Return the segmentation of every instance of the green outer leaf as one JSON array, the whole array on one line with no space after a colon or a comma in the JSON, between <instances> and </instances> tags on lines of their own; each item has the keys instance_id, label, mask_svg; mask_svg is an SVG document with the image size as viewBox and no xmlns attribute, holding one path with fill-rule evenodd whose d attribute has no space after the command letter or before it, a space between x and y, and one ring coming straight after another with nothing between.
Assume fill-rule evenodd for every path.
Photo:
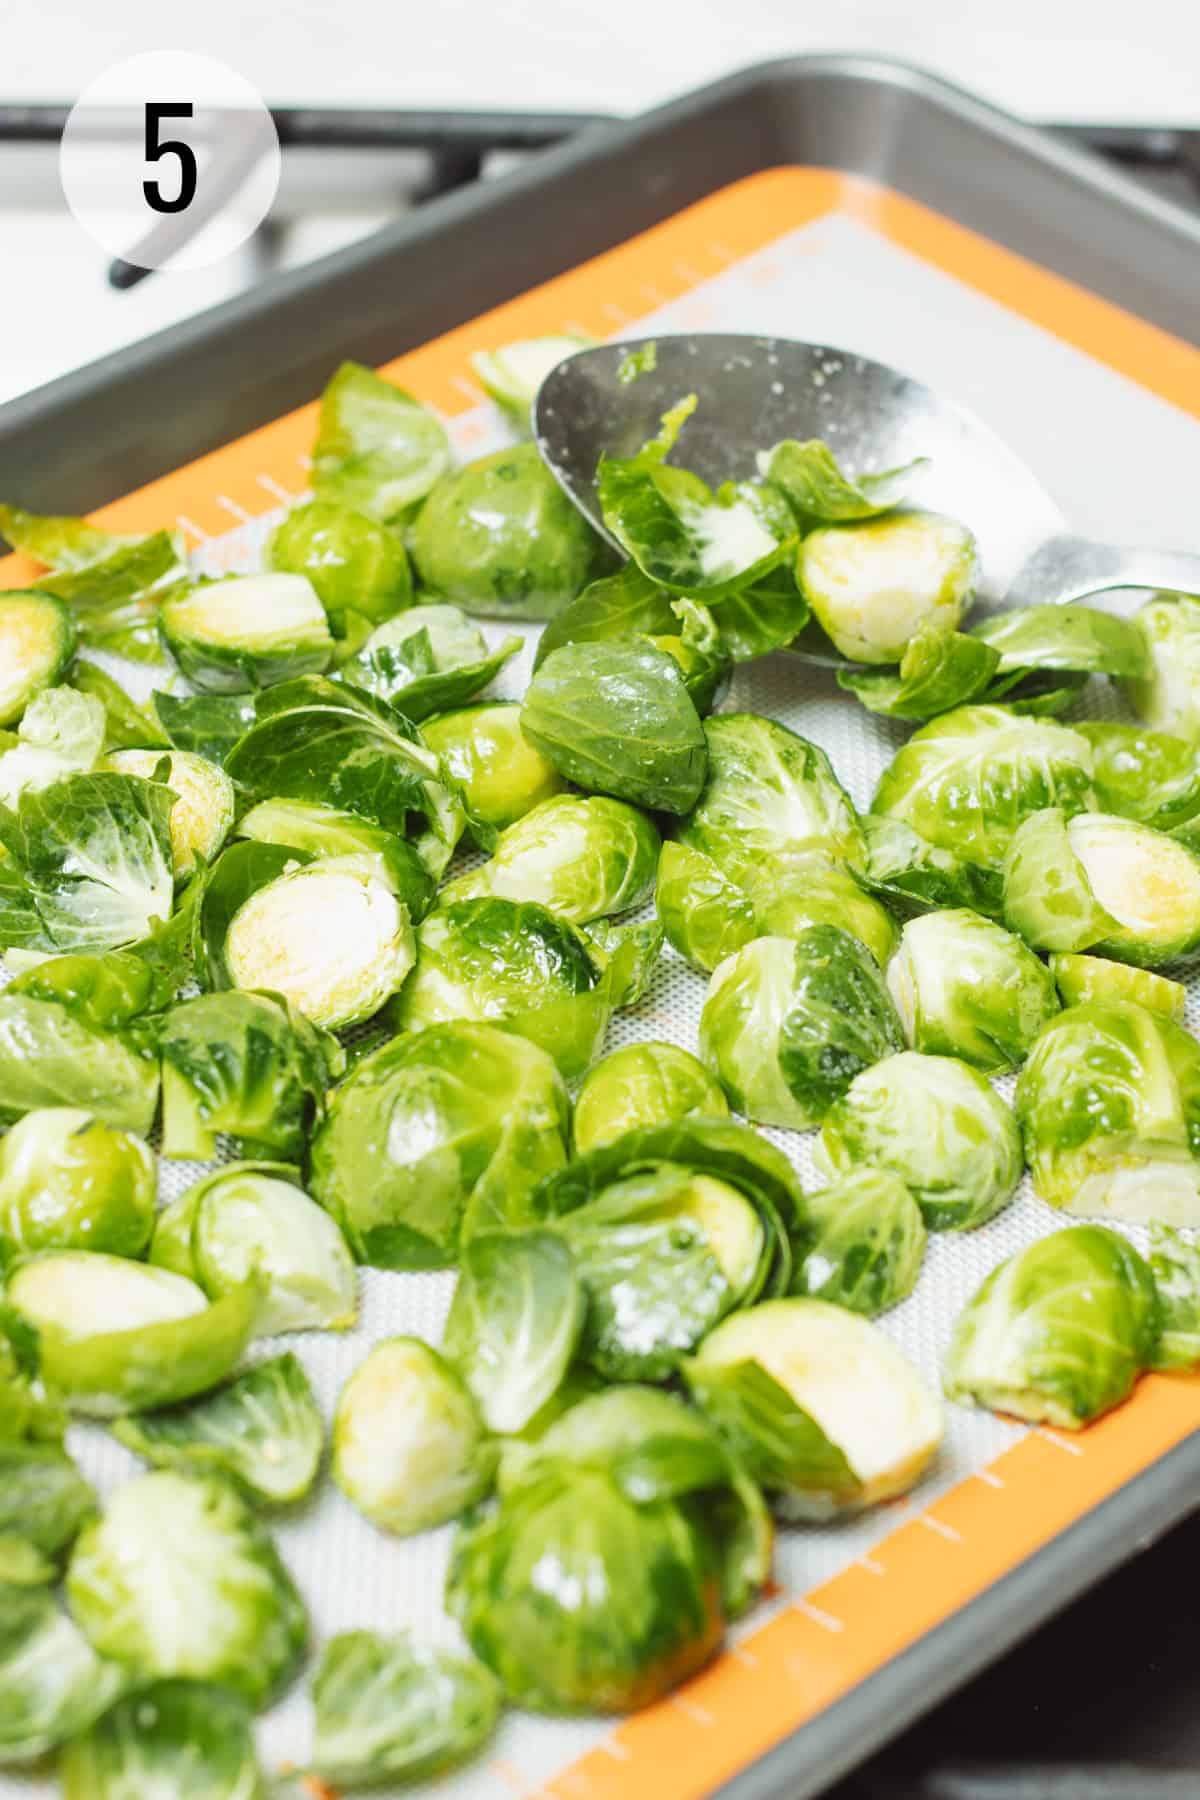
<instances>
[{"instance_id":1,"label":"green outer leaf","mask_svg":"<svg viewBox=\"0 0 1200 1800\"><path fill-rule=\"evenodd\" d=\"M547 624L536 647L533 667L536 672L552 651L569 644L676 635L680 627L666 590L648 578L632 560L615 573L592 582Z\"/></svg>"},{"instance_id":2,"label":"green outer leaf","mask_svg":"<svg viewBox=\"0 0 1200 1800\"><path fill-rule=\"evenodd\" d=\"M255 1750L251 1716L244 1702L218 1688L185 1681L165 1681L122 1699L81 1737L68 1744L60 1764L64 1800L146 1800L170 1794L172 1800L265 1800L266 1793Z\"/></svg>"},{"instance_id":3,"label":"green outer leaf","mask_svg":"<svg viewBox=\"0 0 1200 1800\"><path fill-rule=\"evenodd\" d=\"M49 1557L65 1551L97 1510L96 1494L66 1452L52 1445L32 1443L0 1443L0 1536L21 1538Z\"/></svg>"},{"instance_id":4,"label":"green outer leaf","mask_svg":"<svg viewBox=\"0 0 1200 1800\"><path fill-rule=\"evenodd\" d=\"M218 694L247 692L322 673L332 660L334 646L325 615L307 578L277 573L224 576L214 581L203 579L183 583L164 599L159 615L159 631L164 646L182 674L198 689ZM257 624L259 596L254 590L261 584L291 589L293 600L310 615L293 622L286 639L277 628L268 635L260 635ZM205 615L206 595L219 605L219 590L237 585L241 587L237 638L214 629Z\"/></svg>"},{"instance_id":5,"label":"green outer leaf","mask_svg":"<svg viewBox=\"0 0 1200 1800\"><path fill-rule=\"evenodd\" d=\"M69 1007L14 991L15 983L0 995L0 1123L7 1123L40 1106L79 1105L109 1123L147 1136L152 1126L158 1102L159 1074L157 1063L127 1036L94 1028Z\"/></svg>"},{"instance_id":6,"label":"green outer leaf","mask_svg":"<svg viewBox=\"0 0 1200 1800\"><path fill-rule=\"evenodd\" d=\"M418 924L430 909L437 891L433 880L411 843L356 815L316 803L267 800L252 808L238 823L236 836L265 845L286 845L298 854L293 858L364 855L379 858L394 894L405 903L413 922Z\"/></svg>"},{"instance_id":7,"label":"green outer leaf","mask_svg":"<svg viewBox=\"0 0 1200 1800\"><path fill-rule=\"evenodd\" d=\"M1067 953L1050 955L1049 965L1065 1007L1090 1001L1123 1000L1132 1001L1177 1023L1183 1023L1187 992L1184 985L1158 973L1092 955Z\"/></svg>"},{"instance_id":8,"label":"green outer leaf","mask_svg":"<svg viewBox=\"0 0 1200 1800\"><path fill-rule=\"evenodd\" d=\"M901 820L884 815L865 814L860 821L867 851L861 863L851 862L851 874L867 892L880 896L903 918L944 907L964 906L986 917L999 918L1003 912L1002 874L959 859L951 852L927 842Z\"/></svg>"},{"instance_id":9,"label":"green outer leaf","mask_svg":"<svg viewBox=\"0 0 1200 1800\"><path fill-rule=\"evenodd\" d=\"M511 635L493 651L475 661L415 675L395 649L385 645L372 651L370 639L357 655L342 665L338 678L368 689L402 707L409 718L418 723L434 714L469 703L487 687L523 646L523 639Z\"/></svg>"},{"instance_id":10,"label":"green outer leaf","mask_svg":"<svg viewBox=\"0 0 1200 1800\"><path fill-rule=\"evenodd\" d=\"M797 586L790 564L780 564L748 585L711 601L712 609L722 645L736 663L753 659L790 645L809 622L810 608Z\"/></svg>"},{"instance_id":11,"label":"green outer leaf","mask_svg":"<svg viewBox=\"0 0 1200 1800\"><path fill-rule=\"evenodd\" d=\"M430 1778L473 1757L495 1728L501 1708L501 1686L482 1664L413 1642L407 1635L387 1638L365 1630L336 1635L326 1646L312 1681L315 1718L313 1768L323 1780L354 1786Z\"/></svg>"},{"instance_id":12,"label":"green outer leaf","mask_svg":"<svg viewBox=\"0 0 1200 1800\"><path fill-rule=\"evenodd\" d=\"M951 630L935 622L926 622L912 637L895 673L888 669L840 670L836 674L839 687L854 694L869 711L892 717L922 721L975 699L987 687L1000 662L999 652L978 638Z\"/></svg>"},{"instance_id":13,"label":"green outer leaf","mask_svg":"<svg viewBox=\"0 0 1200 1800\"><path fill-rule=\"evenodd\" d=\"M327 501L315 500L293 508L269 538L264 556L268 569L304 575L316 591L336 637L345 639L352 615L362 616L372 627L406 609L412 602L412 579L405 550L398 534L364 513Z\"/></svg>"},{"instance_id":14,"label":"green outer leaf","mask_svg":"<svg viewBox=\"0 0 1200 1800\"><path fill-rule=\"evenodd\" d=\"M640 1003L646 996L655 978L664 941L664 930L657 919L633 923L618 924L606 919L598 921L587 927L584 934L602 959L610 1000L614 1009L627 1009Z\"/></svg>"},{"instance_id":15,"label":"green outer leaf","mask_svg":"<svg viewBox=\"0 0 1200 1800\"><path fill-rule=\"evenodd\" d=\"M39 515L13 505L0 504L0 532L11 547L50 568L57 570L81 569L101 560L135 540L110 533L81 518L70 516Z\"/></svg>"},{"instance_id":16,"label":"green outer leaf","mask_svg":"<svg viewBox=\"0 0 1200 1800\"><path fill-rule=\"evenodd\" d=\"M517 1234L482 1234L473 1238L463 1249L460 1274L443 1334L442 1351L459 1367L490 1431L499 1433L520 1432L556 1392L573 1357L583 1323L585 1299L569 1248L549 1231L530 1231Z\"/></svg>"},{"instance_id":17,"label":"green outer leaf","mask_svg":"<svg viewBox=\"0 0 1200 1800\"><path fill-rule=\"evenodd\" d=\"M106 753L119 748L170 748L170 739L149 708L138 706L117 681L96 663L79 659L71 673L70 685L78 691L100 700L105 709L107 725L104 747Z\"/></svg>"},{"instance_id":18,"label":"green outer leaf","mask_svg":"<svg viewBox=\"0 0 1200 1800\"><path fill-rule=\"evenodd\" d=\"M60 1607L56 1595L44 1587L26 1589L0 1588L0 1764L31 1762L89 1727L93 1720L109 1708L125 1684L125 1676L116 1664L102 1660Z\"/></svg>"},{"instance_id":19,"label":"green outer leaf","mask_svg":"<svg viewBox=\"0 0 1200 1800\"><path fill-rule=\"evenodd\" d=\"M1168 1227L1151 1224L1149 1264L1158 1294L1160 1329L1152 1366L1158 1369L1195 1369L1200 1363L1200 1246L1190 1242Z\"/></svg>"},{"instance_id":20,"label":"green outer leaf","mask_svg":"<svg viewBox=\"0 0 1200 1800\"><path fill-rule=\"evenodd\" d=\"M849 522L873 517L892 509L903 501L908 478L927 467L930 459L921 457L887 471L851 477L842 471L828 445L820 440L799 441L792 439L782 441L760 457L761 476L781 489L803 524Z\"/></svg>"},{"instance_id":21,"label":"green outer leaf","mask_svg":"<svg viewBox=\"0 0 1200 1800\"><path fill-rule=\"evenodd\" d=\"M1145 640L1134 621L1081 604L1047 604L996 612L971 628L970 635L994 647L1000 654L999 673L1064 670L1145 680L1151 665Z\"/></svg>"},{"instance_id":22,"label":"green outer leaf","mask_svg":"<svg viewBox=\"0 0 1200 1800\"><path fill-rule=\"evenodd\" d=\"M766 1489L811 1495L815 1501L840 1507L854 1500L862 1486L841 1449L831 1441L817 1423L757 1361L749 1360L721 1365L693 1358L683 1366L684 1379L692 1398L723 1435L740 1464Z\"/></svg>"},{"instance_id":23,"label":"green outer leaf","mask_svg":"<svg viewBox=\"0 0 1200 1800\"><path fill-rule=\"evenodd\" d=\"M1160 830L1169 831L1189 823L1200 813L1200 759L1191 740L1135 725L1110 721L1080 721L1075 727L1092 745L1094 760L1094 786L1100 810L1126 817Z\"/></svg>"},{"instance_id":24,"label":"green outer leaf","mask_svg":"<svg viewBox=\"0 0 1200 1800\"><path fill-rule=\"evenodd\" d=\"M797 1259L790 1290L791 1295L819 1298L872 1319L909 1296L919 1275L927 1240L920 1210L901 1178L887 1170L865 1167L850 1171L830 1186L806 1197L808 1221L796 1248Z\"/></svg>"},{"instance_id":25,"label":"green outer leaf","mask_svg":"<svg viewBox=\"0 0 1200 1800\"><path fill-rule=\"evenodd\" d=\"M380 522L392 520L425 496L451 463L450 447L442 422L403 389L357 362L342 362L323 392L313 456L313 485L317 499L351 507Z\"/></svg>"},{"instance_id":26,"label":"green outer leaf","mask_svg":"<svg viewBox=\"0 0 1200 1800\"><path fill-rule=\"evenodd\" d=\"M756 936L758 927L754 904L737 884L724 875L716 861L685 844L669 841L663 844L657 878L656 905L667 941L682 958L705 974L711 974L718 964Z\"/></svg>"},{"instance_id":27,"label":"green outer leaf","mask_svg":"<svg viewBox=\"0 0 1200 1800\"><path fill-rule=\"evenodd\" d=\"M577 1152L582 1153L613 1141L629 1130L673 1122L692 1117L720 1118L729 1112L722 1089L694 1055L672 1043L650 1041L631 1044L614 1051L592 1066L577 1092L573 1117L573 1136Z\"/></svg>"},{"instance_id":28,"label":"green outer leaf","mask_svg":"<svg viewBox=\"0 0 1200 1800\"><path fill-rule=\"evenodd\" d=\"M126 540L101 560L42 578L38 588L51 592L73 608L82 640L95 648L139 662L160 663L163 657L157 627L162 604L190 575L176 539L164 530L145 537Z\"/></svg>"},{"instance_id":29,"label":"green outer leaf","mask_svg":"<svg viewBox=\"0 0 1200 1800\"><path fill-rule=\"evenodd\" d=\"M231 1476L255 1499L272 1504L292 1503L306 1496L316 1481L324 1443L324 1424L302 1364L292 1351L258 1364L224 1385L195 1399L156 1411L117 1419L112 1429L117 1439L156 1467L198 1472L218 1472Z\"/></svg>"},{"instance_id":30,"label":"green outer leaf","mask_svg":"<svg viewBox=\"0 0 1200 1800\"><path fill-rule=\"evenodd\" d=\"M252 696L203 694L178 696L157 690L151 697L151 703L167 738L174 748L201 754L223 767L230 752L256 721L255 703Z\"/></svg>"},{"instance_id":31,"label":"green outer leaf","mask_svg":"<svg viewBox=\"0 0 1200 1800\"><path fill-rule=\"evenodd\" d=\"M755 714L731 713L714 716L703 723L709 759L703 789L693 810L677 829L678 841L713 858L727 875L740 881L744 869L761 863L764 857L821 850L854 863L862 859L862 839L855 810L824 752L815 744L773 720Z\"/></svg>"}]
</instances>

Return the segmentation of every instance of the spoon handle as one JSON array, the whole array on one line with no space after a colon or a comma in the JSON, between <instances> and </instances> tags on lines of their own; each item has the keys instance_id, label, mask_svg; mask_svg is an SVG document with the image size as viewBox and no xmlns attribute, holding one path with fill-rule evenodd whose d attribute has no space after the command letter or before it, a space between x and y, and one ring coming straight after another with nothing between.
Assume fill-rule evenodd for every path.
<instances>
[{"instance_id":1,"label":"spoon handle","mask_svg":"<svg viewBox=\"0 0 1200 1800\"><path fill-rule=\"evenodd\" d=\"M1046 540L1021 568L1008 591L1007 603L1014 606L1072 602L1102 591L1124 588L1173 590L1200 596L1200 553L1108 545L1066 536Z\"/></svg>"}]
</instances>

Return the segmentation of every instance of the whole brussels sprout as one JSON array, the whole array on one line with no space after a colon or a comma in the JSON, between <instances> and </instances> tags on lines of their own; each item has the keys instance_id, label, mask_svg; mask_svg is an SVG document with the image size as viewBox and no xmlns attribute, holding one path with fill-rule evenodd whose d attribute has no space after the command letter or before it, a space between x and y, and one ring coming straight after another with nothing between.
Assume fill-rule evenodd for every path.
<instances>
[{"instance_id":1,"label":"whole brussels sprout","mask_svg":"<svg viewBox=\"0 0 1200 1800\"><path fill-rule=\"evenodd\" d=\"M397 534L364 513L329 501L315 500L292 509L267 542L266 557L270 569L306 577L314 588L336 637L345 638L355 616L375 626L408 607L412 596L411 577L404 548Z\"/></svg>"},{"instance_id":2,"label":"whole brussels sprout","mask_svg":"<svg viewBox=\"0 0 1200 1800\"><path fill-rule=\"evenodd\" d=\"M547 1713L628 1712L646 1706L705 1665L719 1649L726 1622L743 1611L769 1572L771 1535L762 1500L702 1419L672 1396L628 1385L582 1401L564 1414L505 1478L498 1502L474 1515L457 1534L447 1581L447 1605L477 1656L498 1676L513 1703Z\"/></svg>"},{"instance_id":3,"label":"whole brussels sprout","mask_svg":"<svg viewBox=\"0 0 1200 1800\"><path fill-rule=\"evenodd\" d=\"M584 1318L586 1298L573 1255L561 1238L548 1230L479 1233L463 1246L461 1269L443 1333L443 1352L466 1381L489 1431L511 1433L523 1431L558 1395L576 1350Z\"/></svg>"},{"instance_id":4,"label":"whole brussels sprout","mask_svg":"<svg viewBox=\"0 0 1200 1800\"><path fill-rule=\"evenodd\" d=\"M862 839L853 805L838 781L824 752L776 721L753 714L722 714L705 721L704 732L708 748L708 768L702 793L676 834L679 842L712 858L724 872L732 875L767 856L819 851L855 862L862 854Z\"/></svg>"},{"instance_id":5,"label":"whole brussels sprout","mask_svg":"<svg viewBox=\"0 0 1200 1800\"><path fill-rule=\"evenodd\" d=\"M164 752L154 749L117 750L106 759L106 768L148 779L161 779L177 796L170 813L170 830L175 878L184 880L193 873L198 856L206 865L216 857L233 824L236 798L231 780L217 764L201 756L180 751Z\"/></svg>"},{"instance_id":6,"label":"whole brussels sprout","mask_svg":"<svg viewBox=\"0 0 1200 1800\"><path fill-rule=\"evenodd\" d=\"M156 1171L154 1155L139 1136L103 1122L79 1108L59 1107L31 1111L0 1140L0 1266L16 1257L49 1249L90 1250L130 1257L143 1255L153 1229L156 1201Z\"/></svg>"},{"instance_id":7,"label":"whole brussels sprout","mask_svg":"<svg viewBox=\"0 0 1200 1800\"><path fill-rule=\"evenodd\" d=\"M566 783L552 763L525 736L521 728L521 707L519 702L493 702L446 712L423 723L422 736L430 748L438 755L461 792L473 830L486 839L489 833L512 825L535 806L564 790Z\"/></svg>"},{"instance_id":8,"label":"whole brussels sprout","mask_svg":"<svg viewBox=\"0 0 1200 1800\"><path fill-rule=\"evenodd\" d=\"M574 926L534 903L486 897L455 902L434 912L422 922L417 935L418 961L395 1003L396 1023L405 1032L456 1020L480 1020L520 1034L550 1053L567 1080L581 1074L591 1061L606 1030L613 1002L603 967Z\"/></svg>"},{"instance_id":9,"label":"whole brussels sprout","mask_svg":"<svg viewBox=\"0 0 1200 1800\"><path fill-rule=\"evenodd\" d=\"M913 733L884 773L872 804L872 812L906 822L923 840L966 861L994 869L1001 867L1014 833L1028 815L1056 806L1068 815L1083 811L1092 801L1093 748L1081 733L1054 721L1020 715L1000 706L967 706L943 715Z\"/></svg>"},{"instance_id":10,"label":"whole brussels sprout","mask_svg":"<svg viewBox=\"0 0 1200 1800\"><path fill-rule=\"evenodd\" d=\"M72 1555L65 1586L72 1614L97 1650L125 1666L137 1684L174 1676L215 1683L257 1706L264 1704L295 1670L304 1648L308 1622L301 1599L265 1528L230 1482L219 1476L194 1477L160 1470L129 1481L112 1496L102 1518L84 1530Z\"/></svg>"},{"instance_id":11,"label":"whole brussels sprout","mask_svg":"<svg viewBox=\"0 0 1200 1800\"><path fill-rule=\"evenodd\" d=\"M1159 1304L1154 1278L1146 1262L1127 1240L1103 1226L1079 1226L1041 1238L992 1270L956 1322L945 1364L945 1391L950 1398L1067 1429L1077 1429L1121 1402L1153 1359L1158 1340Z\"/></svg>"},{"instance_id":12,"label":"whole brussels sprout","mask_svg":"<svg viewBox=\"0 0 1200 1800\"><path fill-rule=\"evenodd\" d=\"M1175 1225L1200 1224L1200 1045L1170 1020L1130 1001L1108 1000L1069 1006L1043 1030L1019 1076L1015 1102L1035 1191L1051 1205L1086 1216L1160 1220Z\"/></svg>"},{"instance_id":13,"label":"whole brussels sprout","mask_svg":"<svg viewBox=\"0 0 1200 1800\"><path fill-rule=\"evenodd\" d=\"M490 861L443 890L442 903L488 895L516 901L532 901L577 925L635 907L649 896L662 840L652 821L627 803L599 795L561 795L545 800L501 833Z\"/></svg>"},{"instance_id":14,"label":"whole brussels sprout","mask_svg":"<svg viewBox=\"0 0 1200 1800\"><path fill-rule=\"evenodd\" d=\"M820 1170L836 1177L865 1163L891 1170L908 1185L930 1230L971 1229L988 1221L1010 1201L1022 1171L1021 1136L1012 1113L979 1073L957 1059L906 1051L882 1060L859 1074L827 1114L813 1155Z\"/></svg>"},{"instance_id":15,"label":"whole brussels sprout","mask_svg":"<svg viewBox=\"0 0 1200 1800\"><path fill-rule=\"evenodd\" d=\"M480 1023L457 1022L405 1033L364 1058L332 1096L327 1119L312 1141L309 1182L313 1195L337 1220L360 1261L387 1268L437 1268L455 1261L461 1235L528 1222L528 1197L541 1178L566 1163L567 1091L551 1057L521 1036Z\"/></svg>"},{"instance_id":16,"label":"whole brussels sprout","mask_svg":"<svg viewBox=\"0 0 1200 1800\"><path fill-rule=\"evenodd\" d=\"M472 613L505 618L539 620L551 618L612 560L609 551L559 487L532 443L494 452L442 477L427 497L411 530L410 550L423 587Z\"/></svg>"},{"instance_id":17,"label":"whole brussels sprout","mask_svg":"<svg viewBox=\"0 0 1200 1800\"><path fill-rule=\"evenodd\" d=\"M802 541L797 555L796 580L822 627L839 652L852 660L870 663L898 662L917 629L933 621L950 631L956 627L974 588L977 570L976 542L969 531L952 519L931 512L894 512L883 518L811 531Z\"/></svg>"},{"instance_id":18,"label":"whole brussels sprout","mask_svg":"<svg viewBox=\"0 0 1200 1800\"><path fill-rule=\"evenodd\" d=\"M1176 959L1200 945L1200 857L1178 840L1126 819L1094 813L1067 818L1055 809L1028 818L1011 842L1005 868L1005 914L1008 924L1036 948L1070 952L1094 949L1117 960L1152 966Z\"/></svg>"},{"instance_id":19,"label":"whole brussels sprout","mask_svg":"<svg viewBox=\"0 0 1200 1800\"><path fill-rule=\"evenodd\" d=\"M470 1392L456 1371L439 1353L415 1337L395 1337L376 1344L342 1389L334 1419L332 1472L339 1487L367 1518L396 1535L407 1536L448 1522L482 1497L491 1486L498 1458Z\"/></svg>"},{"instance_id":20,"label":"whole brussels sprout","mask_svg":"<svg viewBox=\"0 0 1200 1800\"><path fill-rule=\"evenodd\" d=\"M575 1150L580 1154L609 1143L636 1128L680 1121L695 1116L717 1119L729 1113L724 1091L696 1057L675 1045L663 1042L641 1042L614 1051L593 1066L584 1079L574 1103L573 1134Z\"/></svg>"},{"instance_id":21,"label":"whole brussels sprout","mask_svg":"<svg viewBox=\"0 0 1200 1800\"><path fill-rule=\"evenodd\" d=\"M1200 732L1200 599L1181 594L1159 593L1142 606L1135 619L1145 641L1152 671L1126 680L1123 686L1137 716L1155 730L1173 733L1194 743Z\"/></svg>"},{"instance_id":22,"label":"whole brussels sprout","mask_svg":"<svg viewBox=\"0 0 1200 1800\"><path fill-rule=\"evenodd\" d=\"M915 1286L926 1248L926 1228L919 1208L901 1178L886 1169L863 1167L848 1172L824 1190L805 1196L805 1224L796 1245L797 1256L790 1293L821 1299L872 1318L905 1299Z\"/></svg>"},{"instance_id":23,"label":"whole brussels sprout","mask_svg":"<svg viewBox=\"0 0 1200 1800\"><path fill-rule=\"evenodd\" d=\"M800 932L795 939L764 937L755 940L719 965L711 980L699 1027L701 1055L739 1113L761 1122L802 1130L818 1122L861 1070L904 1045L901 1027L877 964L857 939L836 925L819 925Z\"/></svg>"},{"instance_id":24,"label":"whole brussels sprout","mask_svg":"<svg viewBox=\"0 0 1200 1800\"><path fill-rule=\"evenodd\" d=\"M1059 1010L1053 975L1021 940L995 923L963 908L928 913L905 924L896 954L887 966L886 979L910 1048L930 1054L956 1056L989 1074L1017 1067L1046 1022Z\"/></svg>"},{"instance_id":25,"label":"whole brussels sprout","mask_svg":"<svg viewBox=\"0 0 1200 1800\"><path fill-rule=\"evenodd\" d=\"M942 1408L914 1369L876 1326L842 1307L806 1298L775 1300L729 1317L708 1337L683 1371L696 1404L711 1418L745 1469L766 1489L783 1517L817 1520L892 1498L912 1488L935 1454L943 1434Z\"/></svg>"}]
</instances>

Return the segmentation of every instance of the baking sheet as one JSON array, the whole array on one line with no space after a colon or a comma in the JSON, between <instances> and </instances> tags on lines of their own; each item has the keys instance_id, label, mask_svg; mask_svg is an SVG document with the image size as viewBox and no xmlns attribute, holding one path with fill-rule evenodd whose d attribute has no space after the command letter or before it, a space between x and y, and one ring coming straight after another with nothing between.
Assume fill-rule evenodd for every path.
<instances>
[{"instance_id":1,"label":"baking sheet","mask_svg":"<svg viewBox=\"0 0 1200 1800\"><path fill-rule=\"evenodd\" d=\"M761 178L771 189L722 195L688 218L686 232L593 266L586 289L561 294L563 307L590 295L588 317L559 316L558 326L614 335L699 328L780 333L829 342L895 363L974 408L1030 462L1075 529L1200 548L1192 491L1200 446L1200 421L1166 395L1173 382L1135 380L932 262L878 223L872 206L810 207L814 179L801 170ZM776 1598L744 1623L723 1666L627 1726L509 1716L483 1761L424 1789L458 1800L512 1800L512 1796L698 1797L880 1660L879 1619L902 1641L922 1618L910 1592L914 1544L918 1582L928 1592L946 1580L947 1558L985 1584L995 1546L965 1523L985 1500L1011 1517L1038 1503L1050 1524L1060 1499L1115 1487L1161 1439L1163 1449L1200 1420L1197 1384L1154 1379L1108 1424L1076 1440L1025 1429L970 1410L950 1408L946 1445L930 1477L910 1499L837 1527L780 1533ZM312 1607L316 1640L353 1625L412 1628L451 1643L439 1598L449 1531L404 1543L383 1539L326 1482L313 1505L278 1522L279 1543ZM867 714L822 675L781 656L739 670L723 710L765 711L822 744L860 807L905 729ZM917 1292L882 1325L933 1381L953 1316L995 1261L1061 1222L1023 1186L1011 1208L977 1233L934 1238ZM345 1378L376 1337L404 1330L437 1339L453 1277L364 1272L361 1326L353 1334L293 1337L327 1415ZM206 569L253 568L258 546L284 509L262 502L303 488L302 436L290 433L285 464L263 436L256 516L225 487L221 462L188 478L197 500L181 515ZM706 983L670 956L644 1003L614 1021L607 1045L661 1036L692 1046ZM460 455L478 455L506 439L496 412L472 392L466 350L504 338L491 320L438 360L439 383L452 382L460 401L447 423ZM306 1753L306 1702L298 1690L262 1722L263 1755L272 1768ZM106 1491L140 1466L100 1429L76 1426L71 1437L85 1470ZM809 210L814 216L749 250L724 228L751 209L781 223ZM805 1759L803 1733L795 1740L788 1791L797 1795L832 1777ZM807 1136L771 1131L812 1186ZM500 678L496 692L516 697L527 679L534 631L524 656ZM753 1698L731 1731L725 1709L740 1671ZM830 1598L851 1576L870 1599L856 1609ZM50 1791L43 1783L0 1780L4 1800ZM163 1194L178 1193L197 1168L168 1165ZM1097 685L1085 703L1094 715L1116 708L1111 691ZM1200 991L1193 983L1187 1022L1200 1027ZM1186 348L1179 345L1179 390L1189 393ZM237 524L214 532L213 513Z\"/></svg>"}]
</instances>

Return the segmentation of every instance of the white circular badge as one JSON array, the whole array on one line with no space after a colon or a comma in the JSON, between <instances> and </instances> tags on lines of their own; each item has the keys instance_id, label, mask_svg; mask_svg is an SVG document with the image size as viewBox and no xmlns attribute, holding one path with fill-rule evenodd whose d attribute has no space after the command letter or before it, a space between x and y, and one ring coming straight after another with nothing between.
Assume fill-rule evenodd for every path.
<instances>
[{"instance_id":1,"label":"white circular badge","mask_svg":"<svg viewBox=\"0 0 1200 1800\"><path fill-rule=\"evenodd\" d=\"M66 200L78 224L111 255L141 268L193 270L219 262L239 247L261 224L273 204L280 180L281 158L276 130L269 110L251 84L229 67L205 55L166 51L143 54L112 66L85 89L68 117L60 145L60 176Z\"/></svg>"}]
</instances>

